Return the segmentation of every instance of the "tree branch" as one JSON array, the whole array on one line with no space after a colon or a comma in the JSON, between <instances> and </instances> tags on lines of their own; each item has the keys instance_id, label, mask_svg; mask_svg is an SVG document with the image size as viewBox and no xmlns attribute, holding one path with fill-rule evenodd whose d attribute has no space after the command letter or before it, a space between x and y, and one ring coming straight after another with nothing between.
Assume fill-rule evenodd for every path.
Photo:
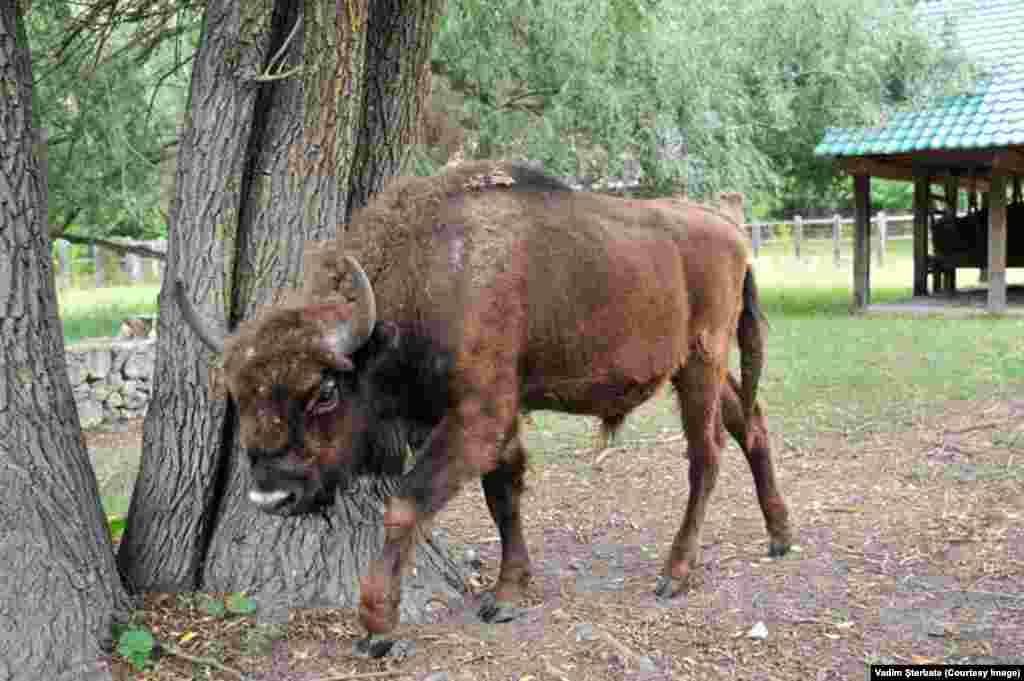
<instances>
[{"instance_id":1,"label":"tree branch","mask_svg":"<svg viewBox=\"0 0 1024 681\"><path fill-rule=\"evenodd\" d=\"M165 253L137 243L122 243L96 237L88 237L62 233L51 238L56 239L62 239L70 243L84 245L96 245L118 253L122 255L132 254L147 258L162 260L166 259Z\"/></svg>"},{"instance_id":2,"label":"tree branch","mask_svg":"<svg viewBox=\"0 0 1024 681\"><path fill-rule=\"evenodd\" d=\"M523 101L534 97L545 98L558 94L559 89L555 88L548 88L534 91L528 90L515 94L507 98L498 108L504 110L520 110L529 112L539 116L543 114L544 108L543 103L533 104L526 103Z\"/></svg>"},{"instance_id":3,"label":"tree branch","mask_svg":"<svg viewBox=\"0 0 1024 681\"><path fill-rule=\"evenodd\" d=\"M247 677L240 671L225 665L214 659L206 657L201 657L193 656L184 652L175 646L168 643L161 643L160 648L164 653L181 659L196 665L210 667L243 680Z\"/></svg>"},{"instance_id":4,"label":"tree branch","mask_svg":"<svg viewBox=\"0 0 1024 681\"><path fill-rule=\"evenodd\" d=\"M65 219L64 223L56 234L62 234L66 231L81 212L81 207L74 207L70 212L66 219Z\"/></svg>"},{"instance_id":5,"label":"tree branch","mask_svg":"<svg viewBox=\"0 0 1024 681\"><path fill-rule=\"evenodd\" d=\"M167 72L160 76L154 86L147 109L145 119L145 124L148 125L153 109L156 97L165 80L176 73L184 66L194 60L195 53L174 64Z\"/></svg>"},{"instance_id":6,"label":"tree branch","mask_svg":"<svg viewBox=\"0 0 1024 681\"><path fill-rule=\"evenodd\" d=\"M271 57L266 68L262 74L253 79L258 82L269 82L288 78L301 72L303 67L300 65L284 71L283 64L285 54L289 46L294 39L302 23L302 15L300 14L297 18L292 29L275 54ZM279 61L281 65L276 73L273 72L275 66Z\"/></svg>"}]
</instances>

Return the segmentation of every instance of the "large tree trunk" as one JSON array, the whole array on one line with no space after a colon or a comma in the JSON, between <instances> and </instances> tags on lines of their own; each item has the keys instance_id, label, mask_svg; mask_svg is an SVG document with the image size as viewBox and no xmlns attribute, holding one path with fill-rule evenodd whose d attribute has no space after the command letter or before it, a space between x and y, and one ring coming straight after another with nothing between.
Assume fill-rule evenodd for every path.
<instances>
[{"instance_id":1,"label":"large tree trunk","mask_svg":"<svg viewBox=\"0 0 1024 681\"><path fill-rule=\"evenodd\" d=\"M170 301L169 287L181 276L200 310L219 328L232 328L285 288L299 285L304 241L334 237L346 206L357 133L361 123L369 0L338 3L321 0L267 2L263 5L217 0L208 3L205 33L193 73L191 116L179 158L163 301ZM266 613L279 606L355 604L357 577L382 544L381 501L392 481L370 481L343 499L329 516L285 519L261 513L245 499L249 470L237 447L233 410L210 399L206 366L214 360L181 325L180 311L165 302L161 309L154 399L146 420L142 466L118 560L136 588L177 590L199 588L218 591L245 590L256 597ZM432 593L456 599L461 586L454 563L428 541L421 545L419 579L409 603L423 605Z\"/></svg>"},{"instance_id":2,"label":"large tree trunk","mask_svg":"<svg viewBox=\"0 0 1024 681\"><path fill-rule=\"evenodd\" d=\"M46 182L33 149L37 139L32 128L30 60L23 30L19 30L15 0L0 0L0 297L0 490L0 668L0 678L16 680L110 678L99 661L101 640L109 639L112 617L127 610L128 602L117 574L109 535L99 500L98 489L81 434L65 362L63 338L57 311L47 224Z\"/></svg>"},{"instance_id":3,"label":"large tree trunk","mask_svg":"<svg viewBox=\"0 0 1024 681\"><path fill-rule=\"evenodd\" d=\"M444 0L375 0L366 32L367 50L364 101L345 219L349 219L353 211L365 205L369 198L381 189L388 179L402 172L415 145L421 142L421 119L423 107L428 104L430 88L430 58L434 22L443 9Z\"/></svg>"},{"instance_id":4,"label":"large tree trunk","mask_svg":"<svg viewBox=\"0 0 1024 681\"><path fill-rule=\"evenodd\" d=\"M208 2L202 41L193 69L188 116L179 149L175 195L171 204L169 245L161 300L153 397L144 425L143 456L118 557L119 567L133 590L191 590L198 587L200 573L227 477L228 460L222 453L232 447L230 413L223 402L211 400L208 368L217 362L183 326L179 310L170 304L170 286L176 277L182 277L212 323L227 329L238 248L242 192L259 89L253 81L265 61L270 45L270 13L259 3L237 3L227 0Z\"/></svg>"}]
</instances>

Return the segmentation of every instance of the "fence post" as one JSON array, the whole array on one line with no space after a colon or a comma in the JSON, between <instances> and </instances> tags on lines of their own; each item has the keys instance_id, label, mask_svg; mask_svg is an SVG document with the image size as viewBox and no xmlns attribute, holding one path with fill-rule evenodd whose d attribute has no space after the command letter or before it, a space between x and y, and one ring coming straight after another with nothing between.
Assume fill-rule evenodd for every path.
<instances>
[{"instance_id":1,"label":"fence post","mask_svg":"<svg viewBox=\"0 0 1024 681\"><path fill-rule=\"evenodd\" d=\"M803 217L797 214L794 219L794 240L795 258L799 261L801 258L801 245L803 238Z\"/></svg>"},{"instance_id":2,"label":"fence post","mask_svg":"<svg viewBox=\"0 0 1024 681\"><path fill-rule=\"evenodd\" d=\"M833 218L832 233L833 231L833 255L834 265L837 269L841 267L842 258L841 255L841 242L842 220L840 214L835 214Z\"/></svg>"},{"instance_id":3,"label":"fence post","mask_svg":"<svg viewBox=\"0 0 1024 681\"><path fill-rule=\"evenodd\" d=\"M63 288L70 288L72 283L72 275L70 257L70 242L58 238L55 242L59 259L60 275L60 280L58 285Z\"/></svg>"},{"instance_id":4,"label":"fence post","mask_svg":"<svg viewBox=\"0 0 1024 681\"><path fill-rule=\"evenodd\" d=\"M130 280L134 283L137 283L143 280L144 277L142 257L134 253L127 253L125 259Z\"/></svg>"},{"instance_id":5,"label":"fence post","mask_svg":"<svg viewBox=\"0 0 1024 681\"><path fill-rule=\"evenodd\" d=\"M762 243L762 228L760 223L755 222L751 224L752 234L752 241L755 259L759 254Z\"/></svg>"},{"instance_id":6,"label":"fence post","mask_svg":"<svg viewBox=\"0 0 1024 681\"><path fill-rule=\"evenodd\" d=\"M93 259L95 275L95 288L103 288L105 285L105 265L101 250L96 244L90 244L90 254Z\"/></svg>"},{"instance_id":7,"label":"fence post","mask_svg":"<svg viewBox=\"0 0 1024 681\"><path fill-rule=\"evenodd\" d=\"M881 268L884 264L887 236L887 217L884 211L879 211L877 215L878 236L877 253L877 264Z\"/></svg>"}]
</instances>

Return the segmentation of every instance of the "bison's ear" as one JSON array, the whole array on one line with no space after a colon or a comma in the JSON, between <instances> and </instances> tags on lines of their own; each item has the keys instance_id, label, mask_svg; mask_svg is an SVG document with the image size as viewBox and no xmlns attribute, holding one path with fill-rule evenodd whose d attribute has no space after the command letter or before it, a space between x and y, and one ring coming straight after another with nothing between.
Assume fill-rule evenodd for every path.
<instances>
[{"instance_id":1,"label":"bison's ear","mask_svg":"<svg viewBox=\"0 0 1024 681\"><path fill-rule=\"evenodd\" d=\"M211 367L209 371L209 395L211 399L219 401L227 399L228 395L228 387L223 367Z\"/></svg>"}]
</instances>

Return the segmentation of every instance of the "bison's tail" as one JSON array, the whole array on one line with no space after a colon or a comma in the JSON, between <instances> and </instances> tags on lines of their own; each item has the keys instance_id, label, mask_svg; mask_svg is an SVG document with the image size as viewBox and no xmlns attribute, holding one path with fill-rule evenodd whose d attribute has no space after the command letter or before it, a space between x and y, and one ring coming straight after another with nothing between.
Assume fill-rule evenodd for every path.
<instances>
[{"instance_id":1,"label":"bison's tail","mask_svg":"<svg viewBox=\"0 0 1024 681\"><path fill-rule=\"evenodd\" d=\"M765 358L764 324L766 320L760 308L758 293L752 269L748 267L744 278L742 292L742 310L738 321L737 336L740 354L741 392L740 396L746 422L750 423L755 409L757 390Z\"/></svg>"}]
</instances>

